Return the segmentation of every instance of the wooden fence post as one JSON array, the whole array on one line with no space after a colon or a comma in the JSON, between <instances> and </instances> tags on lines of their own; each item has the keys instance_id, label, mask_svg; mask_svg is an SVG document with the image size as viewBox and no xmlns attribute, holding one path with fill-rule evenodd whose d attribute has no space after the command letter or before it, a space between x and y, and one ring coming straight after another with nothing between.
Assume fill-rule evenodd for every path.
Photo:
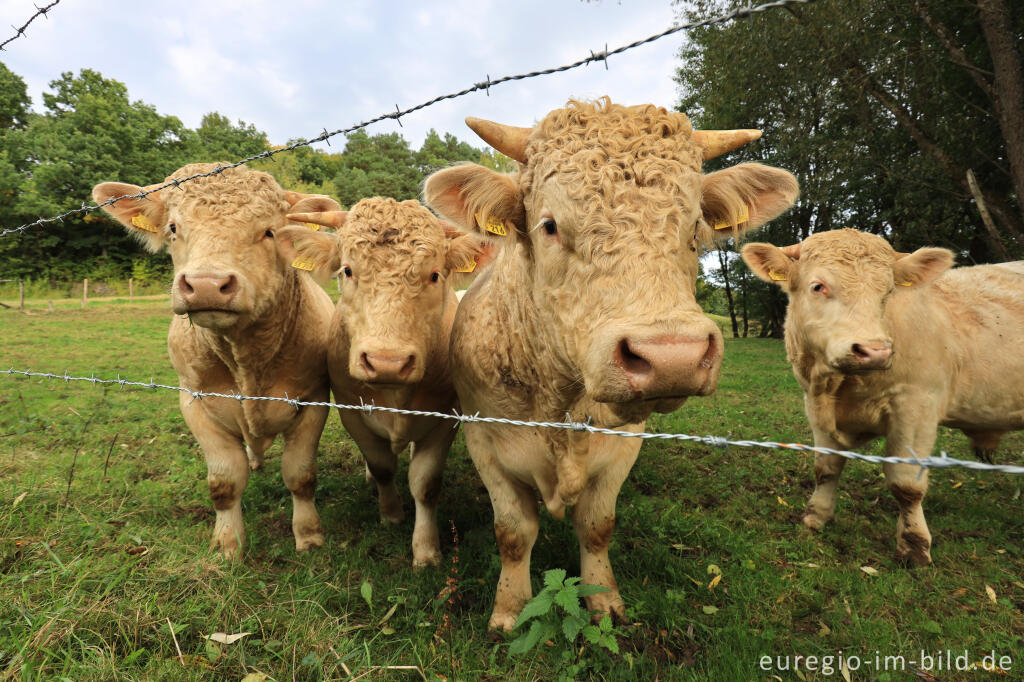
<instances>
[{"instance_id":1,"label":"wooden fence post","mask_svg":"<svg viewBox=\"0 0 1024 682\"><path fill-rule=\"evenodd\" d=\"M129 298L130 302L133 302L133 278L129 278L128 285L129 283Z\"/></svg>"},{"instance_id":2,"label":"wooden fence post","mask_svg":"<svg viewBox=\"0 0 1024 682\"><path fill-rule=\"evenodd\" d=\"M82 308L86 308L88 295L88 280L86 277L83 281L83 287Z\"/></svg>"},{"instance_id":3,"label":"wooden fence post","mask_svg":"<svg viewBox=\"0 0 1024 682\"><path fill-rule=\"evenodd\" d=\"M24 310L25 293L24 290L24 280L19 278L19 309Z\"/></svg>"}]
</instances>

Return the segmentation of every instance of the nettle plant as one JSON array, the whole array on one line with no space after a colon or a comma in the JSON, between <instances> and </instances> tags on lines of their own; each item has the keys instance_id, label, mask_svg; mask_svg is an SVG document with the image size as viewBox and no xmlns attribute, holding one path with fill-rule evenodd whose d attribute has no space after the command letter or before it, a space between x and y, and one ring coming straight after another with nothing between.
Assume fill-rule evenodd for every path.
<instances>
[{"instance_id":1,"label":"nettle plant","mask_svg":"<svg viewBox=\"0 0 1024 682\"><path fill-rule=\"evenodd\" d=\"M580 577L567 577L564 569L553 569L545 572L543 576L544 588L523 607L513 630L521 633L510 643L509 652L514 655L521 655L530 651L540 643L551 641L557 647L561 641L561 660L566 669L562 679L571 679L587 666L581 658L583 649L576 650L576 641L581 634L588 643L605 649L614 654L620 653L610 614L605 614L597 625L591 624L590 613L580 605L580 598L609 591L606 587L598 585L580 585ZM524 631L527 622L530 628Z\"/></svg>"}]
</instances>

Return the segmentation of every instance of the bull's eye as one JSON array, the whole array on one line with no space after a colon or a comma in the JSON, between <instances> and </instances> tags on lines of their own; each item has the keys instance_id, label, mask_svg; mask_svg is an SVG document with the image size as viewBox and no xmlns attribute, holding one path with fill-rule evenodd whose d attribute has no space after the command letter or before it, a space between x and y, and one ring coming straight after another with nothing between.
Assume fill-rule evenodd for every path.
<instances>
[{"instance_id":1,"label":"bull's eye","mask_svg":"<svg viewBox=\"0 0 1024 682\"><path fill-rule=\"evenodd\" d=\"M430 280L433 284L439 281L439 272L434 271L436 272L431 273Z\"/></svg>"},{"instance_id":2,"label":"bull's eye","mask_svg":"<svg viewBox=\"0 0 1024 682\"><path fill-rule=\"evenodd\" d=\"M816 282L811 286L811 290L816 293L824 293L826 288L824 284L820 282Z\"/></svg>"},{"instance_id":3,"label":"bull's eye","mask_svg":"<svg viewBox=\"0 0 1024 682\"><path fill-rule=\"evenodd\" d=\"M267 238L273 239L274 237L274 233L273 231L269 229L265 231L264 236Z\"/></svg>"},{"instance_id":4,"label":"bull's eye","mask_svg":"<svg viewBox=\"0 0 1024 682\"><path fill-rule=\"evenodd\" d=\"M354 275L350 266L346 265L343 269L344 275L345 273L346 278L350 278Z\"/></svg>"},{"instance_id":5,"label":"bull's eye","mask_svg":"<svg viewBox=\"0 0 1024 682\"><path fill-rule=\"evenodd\" d=\"M173 223L168 224L168 228L171 234L176 234L176 225Z\"/></svg>"},{"instance_id":6,"label":"bull's eye","mask_svg":"<svg viewBox=\"0 0 1024 682\"><path fill-rule=\"evenodd\" d=\"M557 225L555 221L551 218L547 218L543 220L542 224L546 234L550 236L553 236L557 234Z\"/></svg>"}]
</instances>

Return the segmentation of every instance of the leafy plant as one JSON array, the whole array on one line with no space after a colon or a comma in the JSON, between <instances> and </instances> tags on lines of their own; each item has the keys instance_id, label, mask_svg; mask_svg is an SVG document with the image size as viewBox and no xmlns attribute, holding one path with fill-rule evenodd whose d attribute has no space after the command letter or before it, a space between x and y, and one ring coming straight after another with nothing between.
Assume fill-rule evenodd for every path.
<instances>
[{"instance_id":1,"label":"leafy plant","mask_svg":"<svg viewBox=\"0 0 1024 682\"><path fill-rule=\"evenodd\" d=\"M529 621L531 626L510 643L509 652L515 655L521 655L531 651L538 643L561 640L562 646L561 657L564 667L562 679L571 679L587 666L581 659L583 647L577 653L576 642L581 633L587 642L616 654L620 652L610 616L606 613L596 626L590 623L590 613L580 605L580 598L609 591L606 587L598 585L581 585L579 576L566 578L566 571L562 569L553 569L544 572L544 588L525 605L513 629L520 632Z\"/></svg>"}]
</instances>

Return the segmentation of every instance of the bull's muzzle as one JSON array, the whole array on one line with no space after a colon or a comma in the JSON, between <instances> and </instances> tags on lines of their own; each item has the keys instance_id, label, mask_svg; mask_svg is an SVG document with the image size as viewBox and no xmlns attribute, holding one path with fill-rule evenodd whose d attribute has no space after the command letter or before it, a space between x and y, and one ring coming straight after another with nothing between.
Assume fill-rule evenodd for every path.
<instances>
[{"instance_id":1,"label":"bull's muzzle","mask_svg":"<svg viewBox=\"0 0 1024 682\"><path fill-rule=\"evenodd\" d=\"M352 372L355 378L371 384L398 385L416 383L422 378L423 373L415 353L402 352L398 353L386 352L360 352Z\"/></svg>"},{"instance_id":2,"label":"bull's muzzle","mask_svg":"<svg viewBox=\"0 0 1024 682\"><path fill-rule=\"evenodd\" d=\"M832 363L835 368L842 371L855 372L890 369L892 364L893 354L893 346L891 340L873 340L871 341L854 341L848 345L844 354Z\"/></svg>"},{"instance_id":3,"label":"bull's muzzle","mask_svg":"<svg viewBox=\"0 0 1024 682\"><path fill-rule=\"evenodd\" d=\"M239 289L238 278L233 274L211 273L201 272L199 273L181 273L177 280L177 293L183 308L182 313L195 313L212 311L221 312L231 312L231 305Z\"/></svg>"},{"instance_id":4,"label":"bull's muzzle","mask_svg":"<svg viewBox=\"0 0 1024 682\"><path fill-rule=\"evenodd\" d=\"M614 348L614 364L624 376L633 398L645 400L710 394L716 388L723 354L720 335L710 333L705 336L661 336L650 338L622 338Z\"/></svg>"}]
</instances>

